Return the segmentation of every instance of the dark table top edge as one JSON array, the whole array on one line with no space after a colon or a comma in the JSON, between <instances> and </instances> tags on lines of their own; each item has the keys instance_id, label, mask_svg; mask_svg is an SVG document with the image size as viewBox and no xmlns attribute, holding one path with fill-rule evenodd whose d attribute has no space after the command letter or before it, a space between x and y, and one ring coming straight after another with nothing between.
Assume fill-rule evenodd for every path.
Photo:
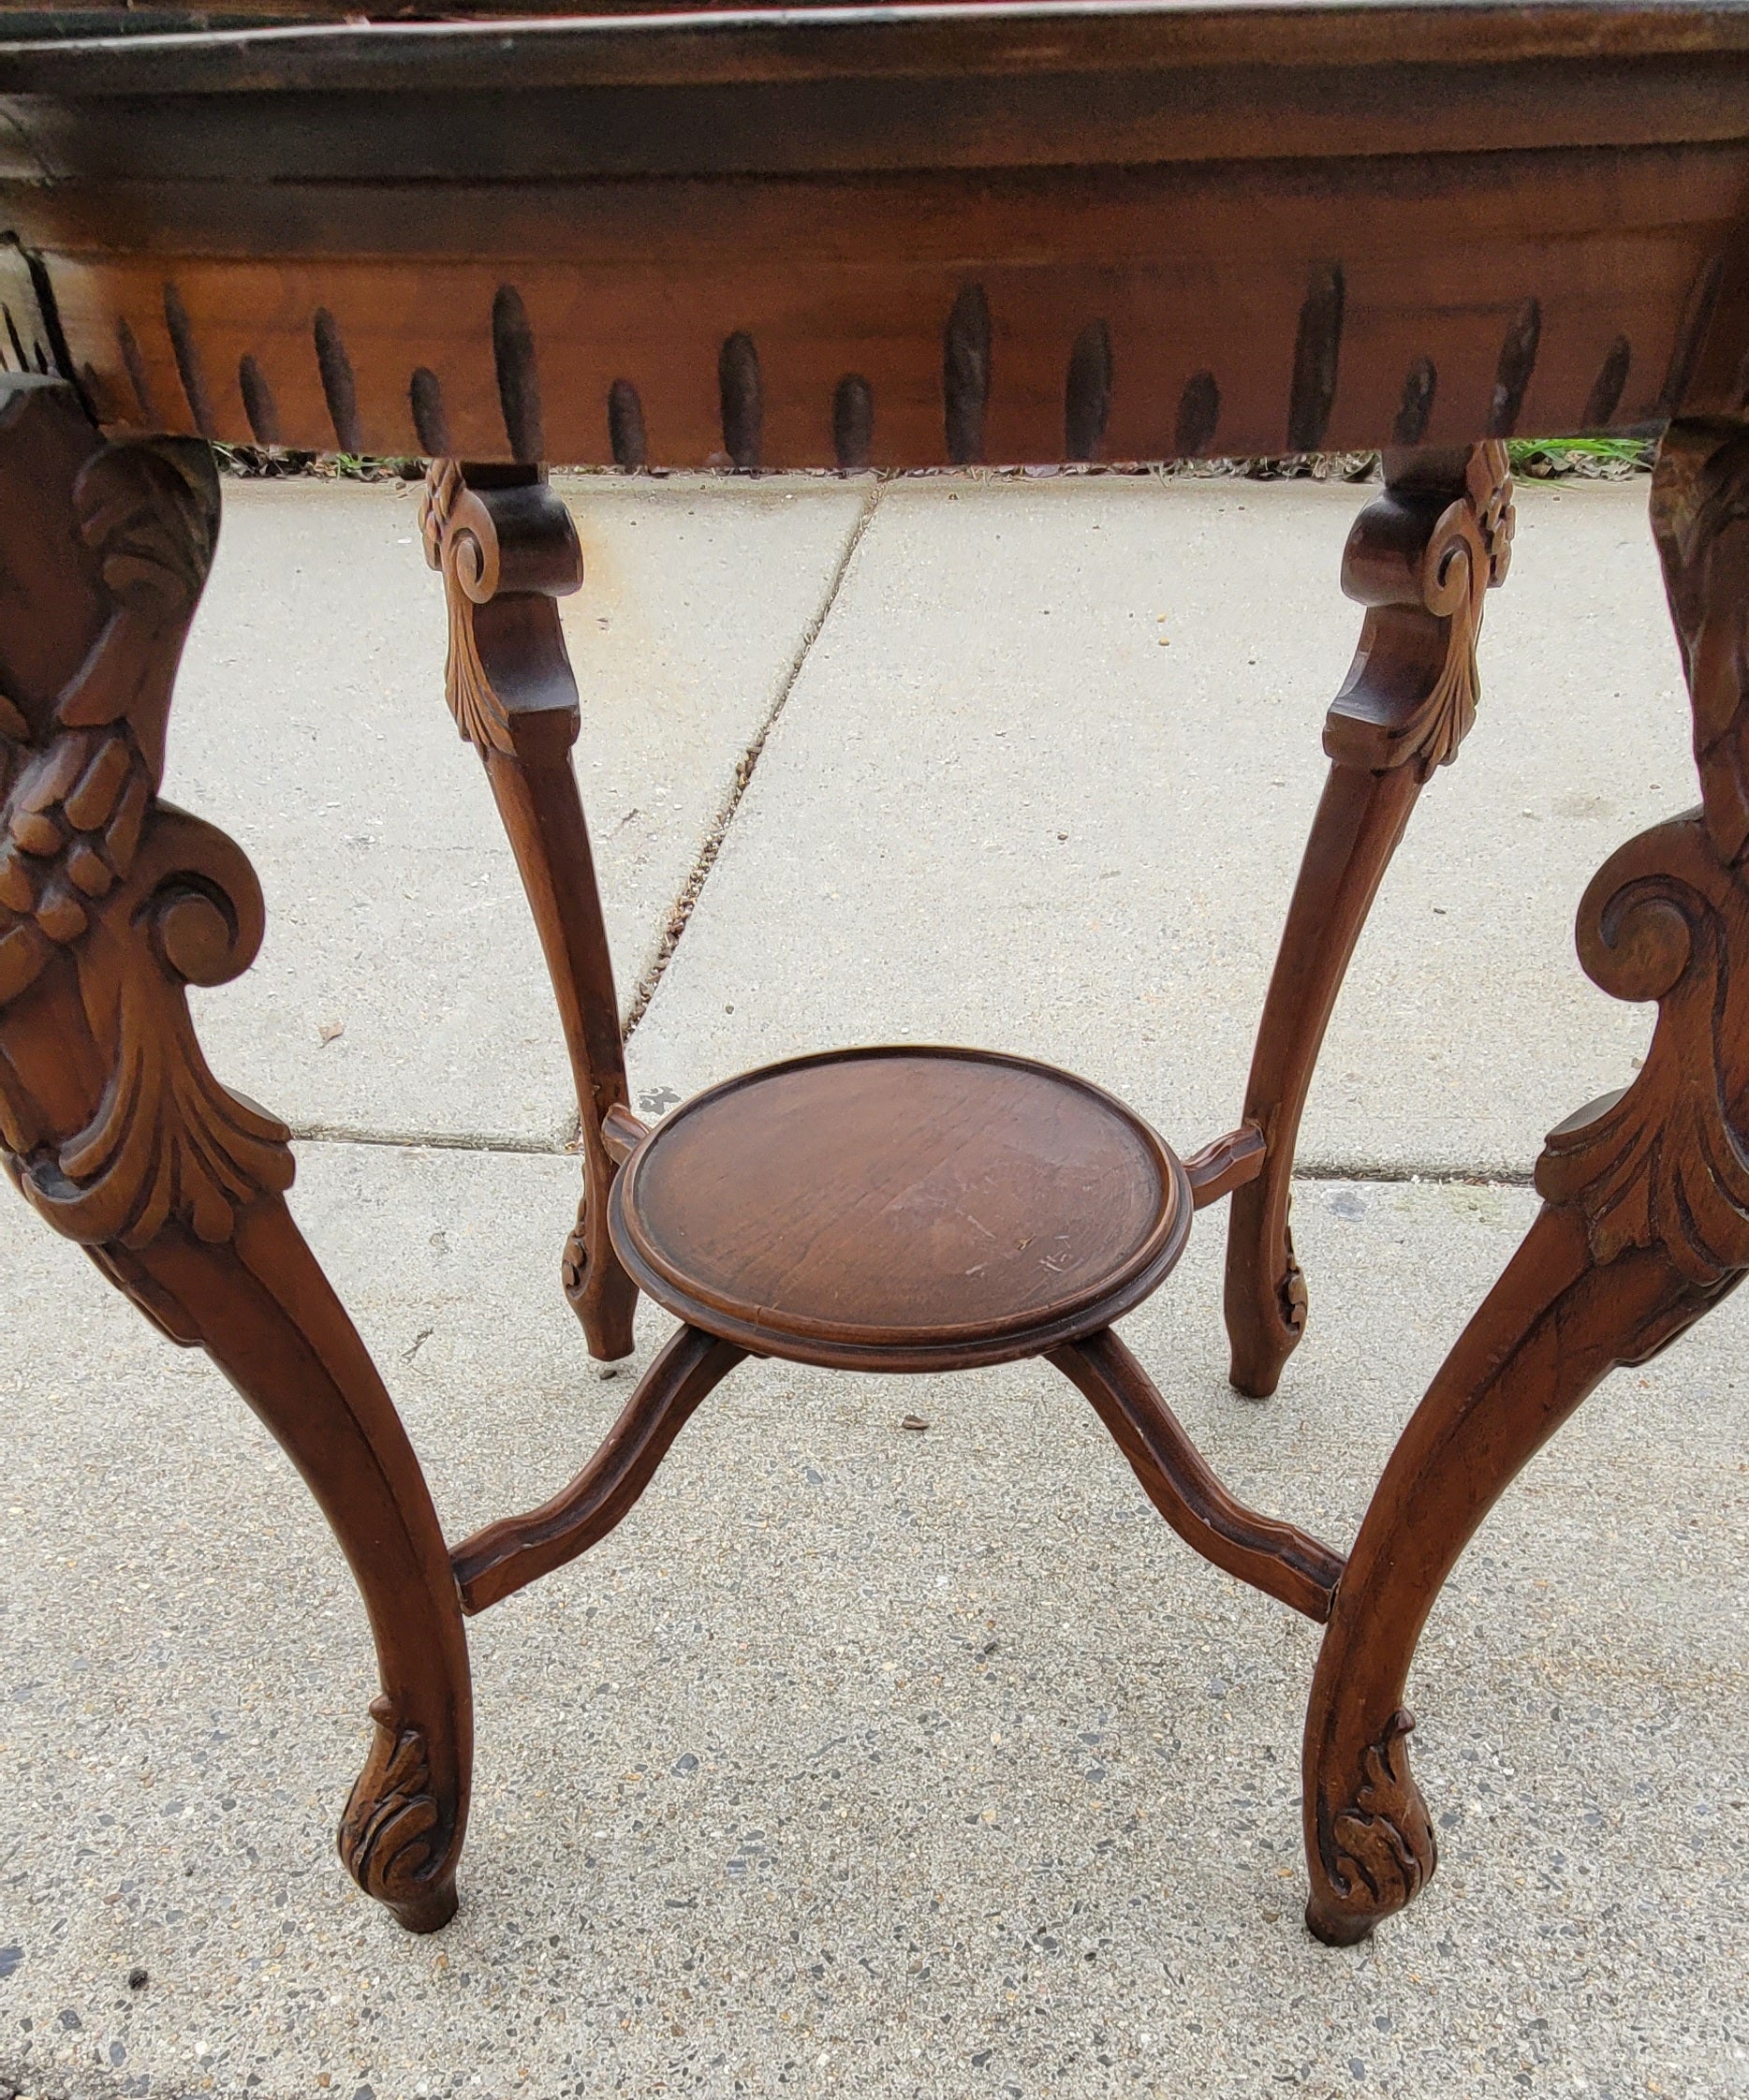
<instances>
[{"instance_id":1,"label":"dark table top edge","mask_svg":"<svg viewBox=\"0 0 1749 2100\"><path fill-rule=\"evenodd\" d=\"M865 75L1158 69L1262 64L1321 66L1727 56L1749 52L1749 0L948 0L948 4L799 7L433 22L316 21L270 26L0 40L0 93L71 99L134 95L312 92L347 88L439 92L453 87L662 85Z\"/></svg>"}]
</instances>

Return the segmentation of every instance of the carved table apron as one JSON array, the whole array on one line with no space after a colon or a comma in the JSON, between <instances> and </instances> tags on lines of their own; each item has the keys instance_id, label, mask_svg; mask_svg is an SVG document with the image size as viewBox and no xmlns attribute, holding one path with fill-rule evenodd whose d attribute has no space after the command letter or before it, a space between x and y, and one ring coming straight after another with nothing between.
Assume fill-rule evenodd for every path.
<instances>
[{"instance_id":1,"label":"carved table apron","mask_svg":"<svg viewBox=\"0 0 1749 2100\"><path fill-rule=\"evenodd\" d=\"M172 1340L204 1347L288 1451L336 1531L366 1601L382 1674L372 1748L341 1822L341 1854L363 1887L417 1931L452 1916L473 1751L464 1618L587 1549L629 1510L690 1413L747 1353L898 1371L1046 1356L1089 1398L1163 1515L1198 1551L1327 1627L1305 1724L1304 1811L1313 1931L1347 1943L1413 1898L1434 1868L1434 1837L1407 1760L1404 1685L1421 1624L1468 1538L1516 1472L1611 1367L1646 1360L1738 1283L1749 1262L1749 8L1634 5L1178 7L1110 1L404 24L341 22L321 0L284 0L280 26L199 31L167 5L110 38L49 14L0 45L0 1142L22 1192ZM1356 660L1328 716L1329 778L1292 899L1237 1127L1183 1157L1095 1085L995 1053L902 1048L805 1059L712 1087L650 1131L629 1111L610 965L571 755L580 715L553 600L582 582L577 536L541 463L889 469L982 461L1120 461L1381 446L1386 482L1353 527L1341 584L1365 609ZM263 901L239 848L158 795L172 682L220 525L209 440L429 455L423 544L448 600L448 704L485 765L539 930L578 1084L584 1185L563 1279L595 1356L625 1356L640 1287L681 1319L596 1456L554 1499L449 1548L384 1383L285 1205L294 1168L285 1126L213 1078L191 1029L184 988L235 977L259 945ZM1287 1224L1293 1149L1317 1050L1367 911L1418 794L1473 722L1482 603L1510 558L1508 434L1662 427L1652 519L1694 707L1701 807L1624 845L1580 903L1580 961L1607 991L1659 1006L1652 1050L1634 1084L1561 1123L1536 1168L1544 1208L1403 1432L1348 1556L1227 1496L1110 1324L1166 1279L1199 1207L1232 1199L1225 1306L1238 1390L1272 1393L1307 1315ZM977 1182L1019 1250L1050 1226L1065 1259L968 1261L945 1226L894 1231L887 1194Z\"/></svg>"}]
</instances>

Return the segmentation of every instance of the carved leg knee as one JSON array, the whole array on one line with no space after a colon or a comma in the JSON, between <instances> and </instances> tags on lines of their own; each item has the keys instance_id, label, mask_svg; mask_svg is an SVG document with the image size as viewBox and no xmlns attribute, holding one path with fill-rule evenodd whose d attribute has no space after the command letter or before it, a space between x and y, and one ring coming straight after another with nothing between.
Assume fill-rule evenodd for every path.
<instances>
[{"instance_id":1,"label":"carved leg knee","mask_svg":"<svg viewBox=\"0 0 1749 2100\"><path fill-rule=\"evenodd\" d=\"M186 985L227 983L252 962L264 930L261 894L244 857L223 834L157 798L176 663L210 564L219 521L218 487L207 446L177 440L108 446L83 419L70 389L0 378L0 563L11 586L0 651L0 1148L23 1195L176 1342L203 1345L284 1446L328 1517L357 1577L374 1628L393 1745L378 1744L348 1808L342 1848L361 1883L415 1930L437 1926L454 1911L454 1867L465 1827L471 1738L467 1658L455 1587L424 1479L374 1364L285 1208L294 1167L284 1124L222 1086L208 1067L188 1019Z\"/></svg>"},{"instance_id":2,"label":"carved leg knee","mask_svg":"<svg viewBox=\"0 0 1749 2100\"><path fill-rule=\"evenodd\" d=\"M1306 1918L1315 1934L1332 1944L1351 1944L1413 1898L1433 1872L1436 1856L1431 1822L1409 1766L1406 1738L1414 1723L1403 1705L1406 1678L1428 1613L1469 1538L1512 1478L1611 1367L1644 1360L1693 1322L1716 1293L1697 1292L1657 1250L1627 1250L1603 1267L1595 1260L1582 1209L1549 1206L1541 1214L1439 1372L1388 1461L1342 1579L1313 1683L1305 1730L1303 1810L1311 1888Z\"/></svg>"},{"instance_id":3,"label":"carved leg knee","mask_svg":"<svg viewBox=\"0 0 1749 2100\"><path fill-rule=\"evenodd\" d=\"M541 468L463 468L452 460L434 460L428 474L421 517L427 560L443 574L448 614L448 701L462 735L474 743L483 762L533 912L561 1016L576 1087L584 1165L584 1193L562 1257L565 1288L595 1357L612 1360L631 1354L637 1293L612 1249L607 1231L607 1202L616 1167L602 1139L603 1121L628 1099L611 964L589 838L569 753L581 727L578 699L554 600L581 587L582 557L569 512L548 489Z\"/></svg>"},{"instance_id":4,"label":"carved leg knee","mask_svg":"<svg viewBox=\"0 0 1749 2100\"><path fill-rule=\"evenodd\" d=\"M1479 691L1475 654L1485 591L1506 576L1514 522L1505 445L1489 442L1463 452L1388 452L1386 491L1360 514L1344 554L1343 589L1368 608L1358 654L1326 722L1325 747L1332 765L1297 882L1258 1032L1242 1120L1262 1129L1269 1148L1261 1175L1234 1193L1229 1224L1225 1305L1235 1388L1252 1397L1268 1397L1303 1330L1307 1295L1288 1230L1289 1187L1299 1127L1319 1050L1356 943L1419 792L1434 767L1451 761L1473 719Z\"/></svg>"}]
</instances>

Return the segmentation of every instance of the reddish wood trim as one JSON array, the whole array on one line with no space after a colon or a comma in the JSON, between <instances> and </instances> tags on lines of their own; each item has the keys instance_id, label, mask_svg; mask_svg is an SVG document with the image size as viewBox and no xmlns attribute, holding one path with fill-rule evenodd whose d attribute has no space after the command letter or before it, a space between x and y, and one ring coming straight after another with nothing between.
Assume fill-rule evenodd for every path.
<instances>
[{"instance_id":1,"label":"reddish wood trim","mask_svg":"<svg viewBox=\"0 0 1749 2100\"><path fill-rule=\"evenodd\" d=\"M637 1292L610 1244L607 1202L619 1162L603 1137L607 1116L626 1109L627 1089L610 956L571 752L581 723L577 694L554 600L581 586L582 561L574 523L537 467L492 470L436 460L428 476L420 517L427 560L443 574L450 629L446 694L460 732L478 751L522 879L559 1008L578 1099L585 1188L562 1262L566 1288L594 1356L611 1360L631 1353ZM498 365L507 430L520 434L519 449L537 449L541 398L521 302L499 302Z\"/></svg>"},{"instance_id":2,"label":"reddish wood trim","mask_svg":"<svg viewBox=\"0 0 1749 2100\"><path fill-rule=\"evenodd\" d=\"M1194 1208L1183 1165L1143 1121L1101 1088L1032 1060L938 1046L866 1047L799 1058L738 1075L673 1109L631 1155L609 1198L613 1247L637 1285L687 1324L722 1336L750 1353L845 1369L920 1373L1019 1360L1098 1330L1144 1300L1172 1270L1187 1240ZM929 1189L960 1190L967 1174L977 1195L940 1200L959 1215L976 1199L977 1224L993 1243L1023 1250L1038 1241L1039 1288L1021 1300L990 1297L972 1269L930 1271L942 1285L935 1313L873 1314L865 1280L875 1269L849 1196L874 1176L889 1178L896 1201L930 1212ZM1088 1187L1116 1188L1133 1200L1137 1228L1102 1260L1055 1269L1045 1261L1050 1234L1083 1219L1036 1213L1020 1195L1012 1164L1023 1143L982 1145L992 1116L1012 1116L1018 1093L1038 1130L1074 1129L1071 1155L1085 1167ZM800 1233L792 1268L786 1239L772 1242L777 1268L769 1297L750 1285L738 1250L771 1236L779 1206L805 1218L816 1190L791 1164L805 1144L822 1163L834 1201ZM906 1122L916 1089L909 1077L923 1063L954 1068L955 1105L926 1124ZM833 1098L853 1097L854 1141L813 1109L815 1079L830 1085L845 1074L849 1081ZM806 1270L814 1287L806 1303L790 1302L783 1279ZM747 1192L756 1176L768 1202L764 1212ZM936 1242L925 1226L916 1243L929 1251ZM1097 1235L1074 1231L1077 1248Z\"/></svg>"},{"instance_id":3,"label":"reddish wood trim","mask_svg":"<svg viewBox=\"0 0 1749 2100\"><path fill-rule=\"evenodd\" d=\"M1248 1122L1237 1130L1213 1140L1186 1157L1183 1164L1196 1209L1203 1209L1256 1178L1262 1170L1268 1152L1268 1143L1260 1127Z\"/></svg>"},{"instance_id":4,"label":"reddish wood trim","mask_svg":"<svg viewBox=\"0 0 1749 2100\"><path fill-rule=\"evenodd\" d=\"M1382 52L1404 66L1560 61L1570 72L1601 56L1644 60L1668 54L1728 55L1749 50L1742 11L1707 6L1480 5L1323 6L1313 0L1206 7L1139 6L1116 0L979 0L977 5L600 11L593 18L546 22L333 22L338 7L318 10L311 26L0 44L0 92L37 95L228 94L271 84L312 93L361 86L379 93L417 83L428 91L619 81L649 85L936 72L956 76L1252 64L1261 47L1279 67L1375 66ZM538 0L527 13L560 12L559 0Z\"/></svg>"},{"instance_id":5,"label":"reddish wood trim","mask_svg":"<svg viewBox=\"0 0 1749 2100\"><path fill-rule=\"evenodd\" d=\"M1303 1816L1312 1883L1307 1923L1325 1941L1347 1945L1414 1897L1436 1865L1432 1822L1408 1764L1404 1687L1421 1626L1465 1543L1517 1473L1611 1368L1646 1361L1742 1281L1749 1260L1749 894L1742 859L1749 834L1749 708L1738 639L1749 600L1749 424L1741 419L1673 423L1662 445L1653 486L1653 519L1695 712L1702 812L1656 826L1622 847L1593 881L1579 910L1578 948L1588 974L1614 997L1659 1003L1652 1047L1635 1083L1581 1109L1551 1134L1535 1176L1547 1207L1447 1359L1389 1459L1343 1578L1308 1704Z\"/></svg>"},{"instance_id":6,"label":"reddish wood trim","mask_svg":"<svg viewBox=\"0 0 1749 2100\"><path fill-rule=\"evenodd\" d=\"M1051 1352L1049 1359L1089 1399L1161 1514L1184 1541L1209 1562L1319 1623L1328 1619L1344 1564L1341 1555L1288 1522L1261 1515L1238 1503L1220 1483L1136 1358L1116 1335L1107 1330Z\"/></svg>"}]
</instances>

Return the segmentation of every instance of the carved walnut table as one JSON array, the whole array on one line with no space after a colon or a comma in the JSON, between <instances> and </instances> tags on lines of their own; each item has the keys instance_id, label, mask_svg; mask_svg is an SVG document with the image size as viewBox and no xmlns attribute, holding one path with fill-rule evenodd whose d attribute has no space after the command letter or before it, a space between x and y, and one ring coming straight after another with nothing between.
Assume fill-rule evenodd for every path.
<instances>
[{"instance_id":1,"label":"carved walnut table","mask_svg":"<svg viewBox=\"0 0 1749 2100\"><path fill-rule=\"evenodd\" d=\"M243 0L243 26L209 28L174 6L13 16L0 56L0 1138L23 1195L174 1341L204 1347L284 1445L336 1531L365 1597L381 1666L373 1745L340 1826L345 1865L413 1931L449 1919L467 1810L472 1722L463 1620L594 1545L634 1504L689 1414L746 1354L903 1372L1047 1356L1092 1402L1163 1515L1197 1551L1327 1627L1306 1720L1303 1799L1314 1931L1347 1943L1413 1898L1434 1869L1434 1838L1406 1757L1405 1679L1427 1611L1471 1534L1515 1473L1612 1366L1644 1361L1740 1281L1749 1256L1749 6L1138 5L1132 0L434 22L344 21L316 0L282 0L277 26ZM819 1056L725 1080L649 1130L629 1111L609 955L570 755L580 715L553 600L582 581L577 537L541 462L888 468L990 461L1118 461L1380 446L1386 484L1354 526L1341 580L1366 614L1324 739L1331 768L1291 904L1237 1128L1183 1157L1096 1085L999 1054L914 1047ZM294 1168L284 1125L213 1077L191 1030L184 988L233 978L257 952L263 900L240 850L158 795L173 677L220 525L209 440L430 455L423 536L448 598L448 706L483 760L537 920L578 1082L585 1187L563 1276L591 1353L625 1356L640 1289L680 1320L596 1456L555 1498L449 1548L384 1383L285 1205ZM1623 847L1580 906L1580 960L1608 991L1660 1006L1651 1054L1634 1084L1560 1124L1536 1169L1545 1207L1403 1432L1348 1556L1228 1497L1111 1325L1164 1281L1200 1207L1230 1198L1226 1312L1239 1391L1271 1393L1307 1312L1286 1220L1294 1144L1316 1052L1363 918L1421 788L1473 721L1481 606L1510 553L1509 433L1663 428L1652 517L1694 705L1702 806Z\"/></svg>"}]
</instances>

